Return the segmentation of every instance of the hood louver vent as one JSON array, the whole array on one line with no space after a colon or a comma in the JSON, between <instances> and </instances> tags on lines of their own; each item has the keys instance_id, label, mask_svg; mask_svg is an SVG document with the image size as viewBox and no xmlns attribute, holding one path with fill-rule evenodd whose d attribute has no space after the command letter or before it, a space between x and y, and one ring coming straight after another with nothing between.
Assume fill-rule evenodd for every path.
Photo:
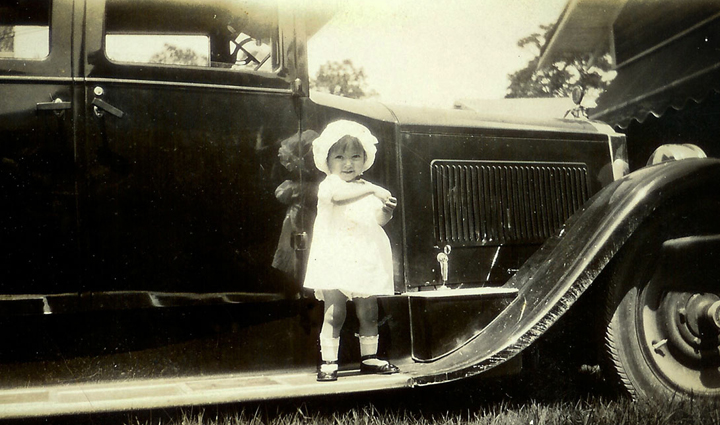
<instances>
[{"instance_id":1,"label":"hood louver vent","mask_svg":"<svg viewBox=\"0 0 720 425\"><path fill-rule=\"evenodd\" d=\"M493 246L523 243L541 243L559 230L562 225L589 197L587 166L583 164L521 163L475 161L436 161L432 163L433 196L436 238L439 245L464 246Z\"/></svg>"}]
</instances>

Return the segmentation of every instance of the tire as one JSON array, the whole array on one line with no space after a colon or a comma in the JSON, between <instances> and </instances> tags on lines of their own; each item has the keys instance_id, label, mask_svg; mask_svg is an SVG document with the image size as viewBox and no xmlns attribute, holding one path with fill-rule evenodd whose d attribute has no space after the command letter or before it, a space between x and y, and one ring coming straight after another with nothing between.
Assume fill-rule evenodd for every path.
<instances>
[{"instance_id":1,"label":"tire","mask_svg":"<svg viewBox=\"0 0 720 425\"><path fill-rule=\"evenodd\" d=\"M720 230L717 218L720 214L720 207L717 201L697 203L697 198L684 198L685 202L681 201L655 211L632 236L610 265L606 305L605 345L608 363L616 378L635 399L651 401L678 398L720 398L720 328L717 323L717 307L720 303L720 285L716 279L720 274Z\"/></svg>"}]
</instances>

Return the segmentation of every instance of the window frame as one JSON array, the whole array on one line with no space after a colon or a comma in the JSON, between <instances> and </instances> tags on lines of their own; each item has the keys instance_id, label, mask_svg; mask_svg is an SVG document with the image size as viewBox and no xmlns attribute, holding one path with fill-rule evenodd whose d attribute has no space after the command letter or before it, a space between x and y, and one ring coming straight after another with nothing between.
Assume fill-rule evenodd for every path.
<instances>
[{"instance_id":1,"label":"window frame","mask_svg":"<svg viewBox=\"0 0 720 425\"><path fill-rule=\"evenodd\" d=\"M170 70L185 73L192 73L197 77L202 73L209 73L206 78L201 78L197 83L213 82L219 79L227 82L234 79L229 75L237 74L255 75L265 78L275 79L281 77L285 82L288 71L283 50L282 30L280 26L280 10L276 9L270 33L272 38L270 46L269 59L272 70L255 70L242 67L234 67L238 62L234 64L226 62L227 66L214 66L213 63L223 64L223 62L213 61L212 34L193 31L183 31L183 28L175 28L175 31L149 32L130 28L126 31L118 30L107 31L108 4L113 0L106 0L103 10L103 19L104 25L101 37L102 54L107 63L113 66L130 69L134 68L140 73L145 68L151 68L153 76L159 76ZM207 36L209 45L208 66L196 65L174 64L151 62L136 62L119 60L108 55L107 42L108 36L129 34L134 34L151 36L155 35L159 36L188 35ZM226 79L222 75L228 75Z\"/></svg>"},{"instance_id":2,"label":"window frame","mask_svg":"<svg viewBox=\"0 0 720 425\"><path fill-rule=\"evenodd\" d=\"M77 22L73 17L79 7L71 0L49 0L49 52L47 56L41 59L36 59L0 57L0 74L5 79L11 78L20 79L41 76L47 81L53 81L58 78L64 80L72 77L78 68L73 58L72 44L73 22Z\"/></svg>"}]
</instances>

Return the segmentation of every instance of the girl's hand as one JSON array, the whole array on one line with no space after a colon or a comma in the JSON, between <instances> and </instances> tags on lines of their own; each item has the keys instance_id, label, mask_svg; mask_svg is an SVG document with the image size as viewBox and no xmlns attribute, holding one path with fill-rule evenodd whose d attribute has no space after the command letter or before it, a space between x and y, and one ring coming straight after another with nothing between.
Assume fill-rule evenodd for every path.
<instances>
[{"instance_id":1,"label":"girl's hand","mask_svg":"<svg viewBox=\"0 0 720 425\"><path fill-rule=\"evenodd\" d=\"M384 212L385 212L392 215L392 214L394 210L397 206L397 199L394 197L390 196L390 197L386 199L382 208Z\"/></svg>"},{"instance_id":2,"label":"girl's hand","mask_svg":"<svg viewBox=\"0 0 720 425\"><path fill-rule=\"evenodd\" d=\"M397 199L391 196L386 197L388 198L383 199L383 207L377 211L376 218L378 223L382 226L386 224L392 219L394 210L397 205Z\"/></svg>"}]
</instances>

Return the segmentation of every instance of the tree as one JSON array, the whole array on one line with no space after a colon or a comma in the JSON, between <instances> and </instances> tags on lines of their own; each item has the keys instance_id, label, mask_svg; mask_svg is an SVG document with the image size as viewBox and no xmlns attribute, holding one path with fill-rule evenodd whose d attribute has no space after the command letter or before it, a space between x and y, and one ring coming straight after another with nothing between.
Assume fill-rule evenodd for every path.
<instances>
[{"instance_id":1,"label":"tree","mask_svg":"<svg viewBox=\"0 0 720 425\"><path fill-rule=\"evenodd\" d=\"M14 27L10 26L0 26L0 52L13 52L14 36Z\"/></svg>"},{"instance_id":2,"label":"tree","mask_svg":"<svg viewBox=\"0 0 720 425\"><path fill-rule=\"evenodd\" d=\"M154 54L150 59L149 63L177 64L175 65L196 65L201 66L207 63L207 57L203 56L199 56L196 52L189 48L183 49L171 44L165 43L162 51Z\"/></svg>"},{"instance_id":3,"label":"tree","mask_svg":"<svg viewBox=\"0 0 720 425\"><path fill-rule=\"evenodd\" d=\"M525 68L519 70L509 75L510 84L507 90L506 98L547 97L568 97L574 87L580 86L592 95L597 95L607 87L614 75L611 71L610 56L606 55L592 59L590 55L583 55L565 54L544 69L536 70L542 48L554 29L554 25L539 25L543 33L536 32L518 41L517 45L522 48L534 48L536 55Z\"/></svg>"},{"instance_id":4,"label":"tree","mask_svg":"<svg viewBox=\"0 0 720 425\"><path fill-rule=\"evenodd\" d=\"M368 88L366 81L366 76L362 67L356 69L351 60L346 59L341 62L333 61L329 61L320 67L315 78L311 80L311 88L328 93L356 99L367 98L377 96L377 93L373 90Z\"/></svg>"}]
</instances>

